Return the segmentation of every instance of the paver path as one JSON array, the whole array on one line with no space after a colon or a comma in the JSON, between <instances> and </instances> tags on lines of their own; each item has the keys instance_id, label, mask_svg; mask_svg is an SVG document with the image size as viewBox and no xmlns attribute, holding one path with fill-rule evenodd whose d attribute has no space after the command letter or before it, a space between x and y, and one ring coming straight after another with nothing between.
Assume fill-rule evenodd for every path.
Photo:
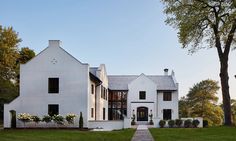
<instances>
[{"instance_id":1,"label":"paver path","mask_svg":"<svg viewBox=\"0 0 236 141\"><path fill-rule=\"evenodd\" d=\"M133 136L131 141L154 141L154 140L148 129L146 125L139 125L137 128L136 132L135 132L134 136Z\"/></svg>"}]
</instances>

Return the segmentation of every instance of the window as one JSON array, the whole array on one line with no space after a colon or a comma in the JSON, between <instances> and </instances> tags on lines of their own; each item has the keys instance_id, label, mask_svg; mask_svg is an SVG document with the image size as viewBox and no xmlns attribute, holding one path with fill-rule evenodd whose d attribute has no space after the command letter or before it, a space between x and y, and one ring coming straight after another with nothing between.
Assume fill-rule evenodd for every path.
<instances>
[{"instance_id":1,"label":"window","mask_svg":"<svg viewBox=\"0 0 236 141\"><path fill-rule=\"evenodd\" d=\"M91 108L91 118L95 117L94 116L94 108Z\"/></svg>"},{"instance_id":2,"label":"window","mask_svg":"<svg viewBox=\"0 0 236 141\"><path fill-rule=\"evenodd\" d=\"M170 92L163 92L163 101L171 101L172 99L172 93Z\"/></svg>"},{"instance_id":3,"label":"window","mask_svg":"<svg viewBox=\"0 0 236 141\"><path fill-rule=\"evenodd\" d=\"M54 115L58 115L59 113L59 105L57 104L49 104L48 107L48 115L53 116Z\"/></svg>"},{"instance_id":4,"label":"window","mask_svg":"<svg viewBox=\"0 0 236 141\"><path fill-rule=\"evenodd\" d=\"M140 91L139 94L139 99L145 100L146 98L146 92L144 91Z\"/></svg>"},{"instance_id":5,"label":"window","mask_svg":"<svg viewBox=\"0 0 236 141\"><path fill-rule=\"evenodd\" d=\"M48 78L48 93L59 93L59 78Z\"/></svg>"},{"instance_id":6,"label":"window","mask_svg":"<svg viewBox=\"0 0 236 141\"><path fill-rule=\"evenodd\" d=\"M172 110L170 109L163 109L163 120L171 120L172 117L171 116Z\"/></svg>"},{"instance_id":7,"label":"window","mask_svg":"<svg viewBox=\"0 0 236 141\"><path fill-rule=\"evenodd\" d=\"M103 98L104 92L104 88L105 87L101 86L101 98Z\"/></svg>"},{"instance_id":8,"label":"window","mask_svg":"<svg viewBox=\"0 0 236 141\"><path fill-rule=\"evenodd\" d=\"M91 88L91 94L94 94L94 85L92 83Z\"/></svg>"},{"instance_id":9,"label":"window","mask_svg":"<svg viewBox=\"0 0 236 141\"><path fill-rule=\"evenodd\" d=\"M103 120L105 120L105 115L106 111L105 113L105 108L103 108Z\"/></svg>"},{"instance_id":10,"label":"window","mask_svg":"<svg viewBox=\"0 0 236 141\"><path fill-rule=\"evenodd\" d=\"M127 113L127 93L129 92L125 91L117 91L107 90L108 107L109 108L108 111L108 119L111 120L121 120L124 118L124 114L126 117Z\"/></svg>"}]
</instances>

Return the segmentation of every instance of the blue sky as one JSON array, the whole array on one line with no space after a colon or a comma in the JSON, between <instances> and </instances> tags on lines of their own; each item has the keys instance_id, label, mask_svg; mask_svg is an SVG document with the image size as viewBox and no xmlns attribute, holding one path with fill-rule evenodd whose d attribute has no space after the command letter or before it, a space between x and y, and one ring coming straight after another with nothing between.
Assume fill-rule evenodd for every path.
<instances>
[{"instance_id":1,"label":"blue sky","mask_svg":"<svg viewBox=\"0 0 236 141\"><path fill-rule=\"evenodd\" d=\"M48 45L48 40L53 39L57 39L62 41L62 47L82 62L88 63L92 66L97 66L101 63L106 64L108 74L138 74L142 73L149 74L163 74L163 69L168 68L175 71L177 79L180 84L180 96L185 95L193 84L208 78L219 81L219 65L216 49L209 49L201 50L191 56L186 49L181 49L181 45L178 43L177 32L178 31L167 25L166 26L164 21L166 17L163 13L163 5L157 0L42 0L38 1L32 0L6 0L1 2L0 11L0 24L4 26L12 26L18 32L23 41L20 43L21 48L26 46L32 48L37 54ZM236 53L234 50L230 55L229 69L231 98L236 98L236 79L233 77L236 73ZM221 96L220 90L218 95Z\"/></svg>"}]
</instances>

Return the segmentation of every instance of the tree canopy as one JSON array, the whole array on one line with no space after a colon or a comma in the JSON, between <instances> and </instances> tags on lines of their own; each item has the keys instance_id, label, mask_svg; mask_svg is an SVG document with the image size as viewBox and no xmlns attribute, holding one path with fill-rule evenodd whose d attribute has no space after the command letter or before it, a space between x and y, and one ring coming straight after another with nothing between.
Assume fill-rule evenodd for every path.
<instances>
[{"instance_id":1,"label":"tree canopy","mask_svg":"<svg viewBox=\"0 0 236 141\"><path fill-rule=\"evenodd\" d=\"M190 89L186 97L182 97L179 103L180 108L179 108L181 116L184 117L184 116L189 117L189 116L194 117L203 117L204 120L208 120L210 126L211 125L218 125L222 124L223 116L223 112L220 106L217 105L218 99L217 95L217 91L219 90L218 82L211 80L207 79L200 82L196 84L191 88Z\"/></svg>"},{"instance_id":2,"label":"tree canopy","mask_svg":"<svg viewBox=\"0 0 236 141\"><path fill-rule=\"evenodd\" d=\"M230 100L229 87L228 78L229 80L228 71L228 58L230 50L235 48L236 38L235 40L236 22L236 0L160 0L165 4L165 8L164 12L167 16L166 23L172 26L178 30L178 35L179 41L182 45L183 48L188 48L191 54L200 49L205 48L216 48L218 55L220 63L220 72L222 95L223 99L224 113L225 125L231 125L231 113Z\"/></svg>"}]
</instances>

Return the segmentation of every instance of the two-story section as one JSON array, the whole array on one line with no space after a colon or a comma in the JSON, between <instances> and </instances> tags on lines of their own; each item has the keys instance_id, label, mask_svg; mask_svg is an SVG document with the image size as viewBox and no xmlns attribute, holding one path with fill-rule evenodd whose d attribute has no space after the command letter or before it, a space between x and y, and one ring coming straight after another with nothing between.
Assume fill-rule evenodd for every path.
<instances>
[{"instance_id":1,"label":"two-story section","mask_svg":"<svg viewBox=\"0 0 236 141\"><path fill-rule=\"evenodd\" d=\"M120 120L124 118L124 117L130 119L135 117L135 121L139 124L147 124L150 118L159 120L163 119L167 120L174 119L178 119L178 84L175 78L174 72L171 73L171 75L168 75L168 69L164 69L164 75L147 75L143 74L139 75L108 75L109 83L109 120Z\"/></svg>"},{"instance_id":2,"label":"two-story section","mask_svg":"<svg viewBox=\"0 0 236 141\"><path fill-rule=\"evenodd\" d=\"M21 127L21 123L17 120L15 115L22 113L27 113L38 116L41 118L45 115L49 115L51 116L60 114L64 116L70 113L78 115L82 112L84 121L84 127L87 127L89 120L104 119L105 121L108 117L107 91L108 85L105 68L102 64L98 69L96 74L93 74L88 64L82 63L72 56L62 48L61 48L59 40L49 40L49 46L28 62L20 66L20 95L12 102L4 105L4 127L8 128L12 126ZM74 126L78 126L78 117L76 119ZM15 125L12 121L17 121Z\"/></svg>"}]
</instances>

